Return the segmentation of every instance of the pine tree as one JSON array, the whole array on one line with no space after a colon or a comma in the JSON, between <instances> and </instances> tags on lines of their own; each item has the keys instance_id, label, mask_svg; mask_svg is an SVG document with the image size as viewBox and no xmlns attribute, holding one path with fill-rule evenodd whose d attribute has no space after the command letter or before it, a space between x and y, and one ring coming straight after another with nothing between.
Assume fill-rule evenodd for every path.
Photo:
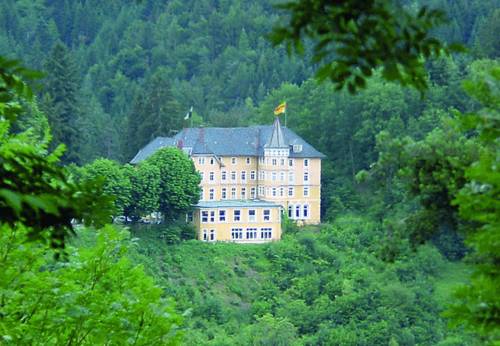
<instances>
[{"instance_id":1,"label":"pine tree","mask_svg":"<svg viewBox=\"0 0 500 346\"><path fill-rule=\"evenodd\" d=\"M80 134L78 137L78 152L81 163L89 162L97 158L120 159L119 144L119 136L115 123L108 113L105 112L96 97L92 93L90 78L87 76L83 82L83 86L79 94L79 102L82 106L81 109L84 116L78 117L78 129Z\"/></svg>"},{"instance_id":2,"label":"pine tree","mask_svg":"<svg viewBox=\"0 0 500 346\"><path fill-rule=\"evenodd\" d=\"M67 148L62 160L64 163L75 162L79 162L78 148L77 148L79 132L77 126L79 116L80 112L77 100L78 82L78 73L76 65L69 51L62 43L58 42L54 46L50 55L45 64L45 70L47 74L42 102L42 107L45 113L48 117L53 136L52 145L58 145L63 142Z\"/></svg>"},{"instance_id":3,"label":"pine tree","mask_svg":"<svg viewBox=\"0 0 500 346\"><path fill-rule=\"evenodd\" d=\"M128 156L131 157L143 146L156 137L161 136L171 136L175 130L179 130L182 126L183 116L180 104L174 99L169 82L168 77L164 70L158 70L152 77L149 83L147 83L148 89L145 99L138 98L131 114L129 114L128 125L128 138L130 151Z\"/></svg>"}]
</instances>

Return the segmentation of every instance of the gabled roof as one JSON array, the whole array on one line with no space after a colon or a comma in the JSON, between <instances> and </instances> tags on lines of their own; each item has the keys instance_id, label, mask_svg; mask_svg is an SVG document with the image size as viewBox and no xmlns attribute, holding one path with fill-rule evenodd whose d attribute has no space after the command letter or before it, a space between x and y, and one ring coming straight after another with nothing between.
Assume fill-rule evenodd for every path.
<instances>
[{"instance_id":1,"label":"gabled roof","mask_svg":"<svg viewBox=\"0 0 500 346\"><path fill-rule=\"evenodd\" d=\"M270 125L265 126L259 125L259 126L224 128L210 127L212 128L186 128L173 137L169 138L163 137L158 137L147 145L132 159L131 163L135 164L145 159L161 148L168 146L174 146L185 149L190 148L191 155L240 156L263 156L264 146L272 136L274 126ZM282 139L286 147L293 145L302 145L302 150L299 152L290 151L290 158L324 158L325 156L313 147L294 132L286 127L281 127Z\"/></svg>"}]
</instances>

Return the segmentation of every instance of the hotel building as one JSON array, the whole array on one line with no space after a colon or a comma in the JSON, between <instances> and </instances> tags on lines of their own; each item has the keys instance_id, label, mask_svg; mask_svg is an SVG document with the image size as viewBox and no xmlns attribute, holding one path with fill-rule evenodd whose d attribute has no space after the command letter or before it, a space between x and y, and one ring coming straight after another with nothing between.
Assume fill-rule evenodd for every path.
<instances>
[{"instance_id":1,"label":"hotel building","mask_svg":"<svg viewBox=\"0 0 500 346\"><path fill-rule=\"evenodd\" d=\"M274 125L230 128L185 128L173 137L158 137L141 149L130 163L136 164L145 159L161 148L171 146L177 147L189 155L201 177L201 193L199 202L194 208L192 219L198 231L198 239L206 241L229 241L247 243L255 243L279 240L281 236L281 218L283 213L300 224L316 224L320 222L321 170L321 160L324 156L291 130L281 126L279 117L275 117Z\"/></svg>"}]
</instances>

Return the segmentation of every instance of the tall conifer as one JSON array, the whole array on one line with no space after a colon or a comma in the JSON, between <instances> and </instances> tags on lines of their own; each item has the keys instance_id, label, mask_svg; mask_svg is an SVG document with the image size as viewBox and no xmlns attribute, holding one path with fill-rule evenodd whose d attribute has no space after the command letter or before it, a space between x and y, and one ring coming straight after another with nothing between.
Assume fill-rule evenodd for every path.
<instances>
[{"instance_id":1,"label":"tall conifer","mask_svg":"<svg viewBox=\"0 0 500 346\"><path fill-rule=\"evenodd\" d=\"M45 70L47 74L42 101L42 107L48 117L53 136L53 145L64 143L67 149L63 158L63 163L74 162L79 162L79 157L77 148L79 132L77 126L80 111L78 105L77 98L78 84L78 73L76 64L67 48L62 43L58 42L54 46L50 55L45 63Z\"/></svg>"},{"instance_id":2,"label":"tall conifer","mask_svg":"<svg viewBox=\"0 0 500 346\"><path fill-rule=\"evenodd\" d=\"M183 114L179 103L174 98L167 75L164 70L159 70L151 77L146 94L144 99L138 98L128 119L128 131L130 144L128 147L130 150L129 156L133 156L140 148L156 137L161 136L172 136L176 130L179 130L183 124Z\"/></svg>"}]
</instances>

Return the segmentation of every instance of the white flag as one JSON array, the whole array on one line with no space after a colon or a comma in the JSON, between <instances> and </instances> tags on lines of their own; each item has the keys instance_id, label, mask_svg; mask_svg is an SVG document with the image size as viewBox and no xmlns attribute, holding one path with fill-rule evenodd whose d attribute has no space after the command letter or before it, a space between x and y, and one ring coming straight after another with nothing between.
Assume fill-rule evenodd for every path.
<instances>
[{"instance_id":1,"label":"white flag","mask_svg":"<svg viewBox=\"0 0 500 346\"><path fill-rule=\"evenodd\" d=\"M184 118L184 120L187 120L191 118L192 117L193 107L192 105L189 110L186 114Z\"/></svg>"}]
</instances>

